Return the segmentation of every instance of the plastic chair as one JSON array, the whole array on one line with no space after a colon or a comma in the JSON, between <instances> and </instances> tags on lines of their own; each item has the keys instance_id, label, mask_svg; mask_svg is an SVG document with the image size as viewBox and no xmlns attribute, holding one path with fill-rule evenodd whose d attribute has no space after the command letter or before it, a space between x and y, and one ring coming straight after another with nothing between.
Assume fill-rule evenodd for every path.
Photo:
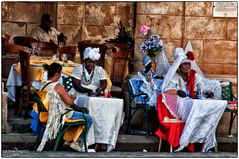
<instances>
[{"instance_id":1,"label":"plastic chair","mask_svg":"<svg viewBox=\"0 0 239 159\"><path fill-rule=\"evenodd\" d=\"M40 95L44 94L43 95L47 93L46 91L40 91L36 93L34 93L34 100L36 101L38 110L39 118L37 134L37 138L36 142L39 143L42 137L41 136L41 127L46 125L48 117L48 111L47 109L42 102L42 100L40 96ZM85 119L81 119L75 120L66 119L63 127L59 129L56 139L55 145L54 146L53 151L55 151L58 149L60 141L62 138L64 134L69 128L74 127L82 126L82 127L86 127L87 123ZM84 138L84 142L85 150L87 153L86 137L85 129L83 128Z\"/></svg>"},{"instance_id":2,"label":"plastic chair","mask_svg":"<svg viewBox=\"0 0 239 159\"><path fill-rule=\"evenodd\" d=\"M36 53L38 48L39 50L40 48L40 52L37 53L38 55L39 56L52 56L57 53L57 45L53 42L33 42L32 44L31 42L31 47L34 49L36 49Z\"/></svg>"},{"instance_id":3,"label":"plastic chair","mask_svg":"<svg viewBox=\"0 0 239 159\"><path fill-rule=\"evenodd\" d=\"M77 46L66 46L62 47L58 49L59 55L59 59L62 60L61 55L63 54L67 54L68 58L67 59L72 61L75 62L75 58L77 50Z\"/></svg>"},{"instance_id":4,"label":"plastic chair","mask_svg":"<svg viewBox=\"0 0 239 159\"><path fill-rule=\"evenodd\" d=\"M158 152L160 152L161 148L162 138L170 144L170 151L172 154L173 150L173 147L175 147L179 146L179 140L183 130L185 123L184 121L179 120L175 119L164 105L162 107L162 95L159 95L157 98L157 109L158 115L159 127L155 134L160 138L159 143ZM194 145L189 145L188 148L192 151L194 151L194 147L191 147Z\"/></svg>"},{"instance_id":5,"label":"plastic chair","mask_svg":"<svg viewBox=\"0 0 239 159\"><path fill-rule=\"evenodd\" d=\"M81 41L79 42L78 43L78 50L80 53L81 64L82 63L84 62L84 52L85 48L90 47L95 48L99 48L100 50L100 55L101 53L100 59L96 61L96 64L104 68L104 63L105 55L107 48L107 46L103 44L98 44L87 41Z\"/></svg>"},{"instance_id":6,"label":"plastic chair","mask_svg":"<svg viewBox=\"0 0 239 159\"><path fill-rule=\"evenodd\" d=\"M39 41L31 37L23 36L15 36L13 39L13 40L15 44L30 48L31 48L31 43Z\"/></svg>"},{"instance_id":7,"label":"plastic chair","mask_svg":"<svg viewBox=\"0 0 239 159\"><path fill-rule=\"evenodd\" d=\"M148 99L148 95L144 93L134 94L133 91L132 87L129 80L130 80L127 76L126 81L128 92L128 111L128 121L126 131L127 133L141 135L148 135L152 134L152 133L148 131L148 110L149 110L153 107L148 105L146 100ZM144 115L145 127L146 125L145 131L132 130L130 124L133 117L138 110L139 112L139 110L143 111ZM142 97L143 101L142 103L137 103L133 104L134 100L135 102L136 97ZM133 114L132 112L133 110Z\"/></svg>"},{"instance_id":8,"label":"plastic chair","mask_svg":"<svg viewBox=\"0 0 239 159\"><path fill-rule=\"evenodd\" d=\"M225 110L225 112L229 112L231 113L230 120L229 128L228 133L228 137L233 137L232 132L231 134L232 125L234 120L237 115L237 98L234 96L233 91L232 83L230 82L223 82L221 83L222 89L222 98L223 100L227 100L228 102L227 106Z\"/></svg>"},{"instance_id":9,"label":"plastic chair","mask_svg":"<svg viewBox=\"0 0 239 159\"><path fill-rule=\"evenodd\" d=\"M31 92L34 93L34 91L38 91L32 87L31 88L30 77L30 72L31 74L30 67L30 54L27 52L20 50L19 53L20 60L21 76L22 83L20 93L20 107L18 113L19 116L21 116L22 112L22 110L24 98L25 96L25 118L27 118L28 117L30 101L30 94ZM15 113L17 110L17 108L15 108Z\"/></svg>"}]
</instances>

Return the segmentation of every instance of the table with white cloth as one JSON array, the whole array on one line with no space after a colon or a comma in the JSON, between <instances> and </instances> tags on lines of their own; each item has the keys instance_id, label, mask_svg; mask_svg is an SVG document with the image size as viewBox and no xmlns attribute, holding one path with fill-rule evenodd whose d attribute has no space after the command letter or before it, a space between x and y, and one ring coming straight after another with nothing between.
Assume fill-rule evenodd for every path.
<instances>
[{"instance_id":1,"label":"table with white cloth","mask_svg":"<svg viewBox=\"0 0 239 159\"><path fill-rule=\"evenodd\" d=\"M96 97L90 97L85 95L81 95L76 97L75 104L79 105L79 106L88 108L89 112L93 119L93 123L87 135L87 146L90 145L97 143L108 144L112 145L115 149L115 146L117 141L119 130L121 126L123 123L124 118L123 105L124 104L123 99L114 98Z\"/></svg>"},{"instance_id":2,"label":"table with white cloth","mask_svg":"<svg viewBox=\"0 0 239 159\"><path fill-rule=\"evenodd\" d=\"M31 86L36 89L40 89L41 86L43 81L45 81L47 78L47 73L48 72L44 71L43 64L51 64L53 61L38 57L32 57L34 58L30 58L30 63L31 77L30 75L31 81ZM10 70L7 82L8 96L12 101L16 102L16 100L17 86L21 86L22 84L21 76L20 71L20 63L18 63L12 65ZM73 69L77 64L73 63L72 61L68 61L69 64L67 66L63 66L62 72L62 76L66 76L71 75L71 73ZM61 64L64 63L61 61L55 61ZM61 77L59 81L61 84Z\"/></svg>"},{"instance_id":3,"label":"table with white cloth","mask_svg":"<svg viewBox=\"0 0 239 159\"><path fill-rule=\"evenodd\" d=\"M180 146L176 151L180 151L190 143L203 143L202 152L206 152L217 145L216 138L216 129L219 121L225 109L227 104L226 100L201 99L182 98L179 98L178 111L179 115L184 122L185 120L185 126L181 135L180 140L179 142Z\"/></svg>"}]
</instances>

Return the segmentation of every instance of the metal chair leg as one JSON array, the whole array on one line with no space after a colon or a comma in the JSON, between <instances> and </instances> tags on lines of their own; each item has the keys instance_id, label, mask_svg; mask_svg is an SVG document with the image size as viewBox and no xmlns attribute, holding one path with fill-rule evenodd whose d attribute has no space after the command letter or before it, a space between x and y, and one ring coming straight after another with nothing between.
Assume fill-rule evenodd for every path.
<instances>
[{"instance_id":1,"label":"metal chair leg","mask_svg":"<svg viewBox=\"0 0 239 159\"><path fill-rule=\"evenodd\" d=\"M148 109L146 107L145 114L145 119L146 131L146 135L149 136L148 127Z\"/></svg>"},{"instance_id":2,"label":"metal chair leg","mask_svg":"<svg viewBox=\"0 0 239 159\"><path fill-rule=\"evenodd\" d=\"M236 117L237 113L235 113L234 117L233 114L235 112L231 112L230 121L228 133L228 137L233 137L232 133L231 132L233 122L235 117Z\"/></svg>"},{"instance_id":3,"label":"metal chair leg","mask_svg":"<svg viewBox=\"0 0 239 159\"><path fill-rule=\"evenodd\" d=\"M214 148L215 153L216 152L218 152L218 149L216 145Z\"/></svg>"},{"instance_id":4,"label":"metal chair leg","mask_svg":"<svg viewBox=\"0 0 239 159\"><path fill-rule=\"evenodd\" d=\"M173 148L171 144L170 145L170 153L174 152L173 151Z\"/></svg>"},{"instance_id":5,"label":"metal chair leg","mask_svg":"<svg viewBox=\"0 0 239 159\"><path fill-rule=\"evenodd\" d=\"M129 134L130 125L131 117L132 119L131 113L131 109L129 108L128 123L127 121L126 133Z\"/></svg>"},{"instance_id":6,"label":"metal chair leg","mask_svg":"<svg viewBox=\"0 0 239 159\"><path fill-rule=\"evenodd\" d=\"M162 138L159 139L158 151L159 153L161 149L162 139Z\"/></svg>"}]
</instances>

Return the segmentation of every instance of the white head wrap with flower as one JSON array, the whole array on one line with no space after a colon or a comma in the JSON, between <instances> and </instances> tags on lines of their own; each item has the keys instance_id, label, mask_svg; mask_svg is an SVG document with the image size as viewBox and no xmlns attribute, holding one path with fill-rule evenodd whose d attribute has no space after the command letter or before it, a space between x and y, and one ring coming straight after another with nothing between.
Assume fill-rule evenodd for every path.
<instances>
[{"instance_id":1,"label":"white head wrap with flower","mask_svg":"<svg viewBox=\"0 0 239 159\"><path fill-rule=\"evenodd\" d=\"M84 52L84 60L88 58L94 61L99 60L100 56L99 50L100 52L99 48L95 48L87 47Z\"/></svg>"},{"instance_id":2,"label":"white head wrap with flower","mask_svg":"<svg viewBox=\"0 0 239 159\"><path fill-rule=\"evenodd\" d=\"M191 59L191 68L195 70L197 73L203 77L205 77L201 70L198 66L194 58L192 61ZM193 51L192 46L190 41L189 40L184 50L185 54L189 54L187 53L191 54L192 53L193 55Z\"/></svg>"}]
</instances>

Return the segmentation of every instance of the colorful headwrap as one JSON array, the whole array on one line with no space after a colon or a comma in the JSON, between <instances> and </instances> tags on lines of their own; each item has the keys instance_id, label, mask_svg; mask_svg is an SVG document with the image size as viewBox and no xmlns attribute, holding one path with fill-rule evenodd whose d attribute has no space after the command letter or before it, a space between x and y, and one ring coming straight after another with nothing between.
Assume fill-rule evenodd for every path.
<instances>
[{"instance_id":1,"label":"colorful headwrap","mask_svg":"<svg viewBox=\"0 0 239 159\"><path fill-rule=\"evenodd\" d=\"M94 61L99 60L100 56L99 50L100 52L99 48L95 48L87 47L84 52L84 60L88 58Z\"/></svg>"}]
</instances>

